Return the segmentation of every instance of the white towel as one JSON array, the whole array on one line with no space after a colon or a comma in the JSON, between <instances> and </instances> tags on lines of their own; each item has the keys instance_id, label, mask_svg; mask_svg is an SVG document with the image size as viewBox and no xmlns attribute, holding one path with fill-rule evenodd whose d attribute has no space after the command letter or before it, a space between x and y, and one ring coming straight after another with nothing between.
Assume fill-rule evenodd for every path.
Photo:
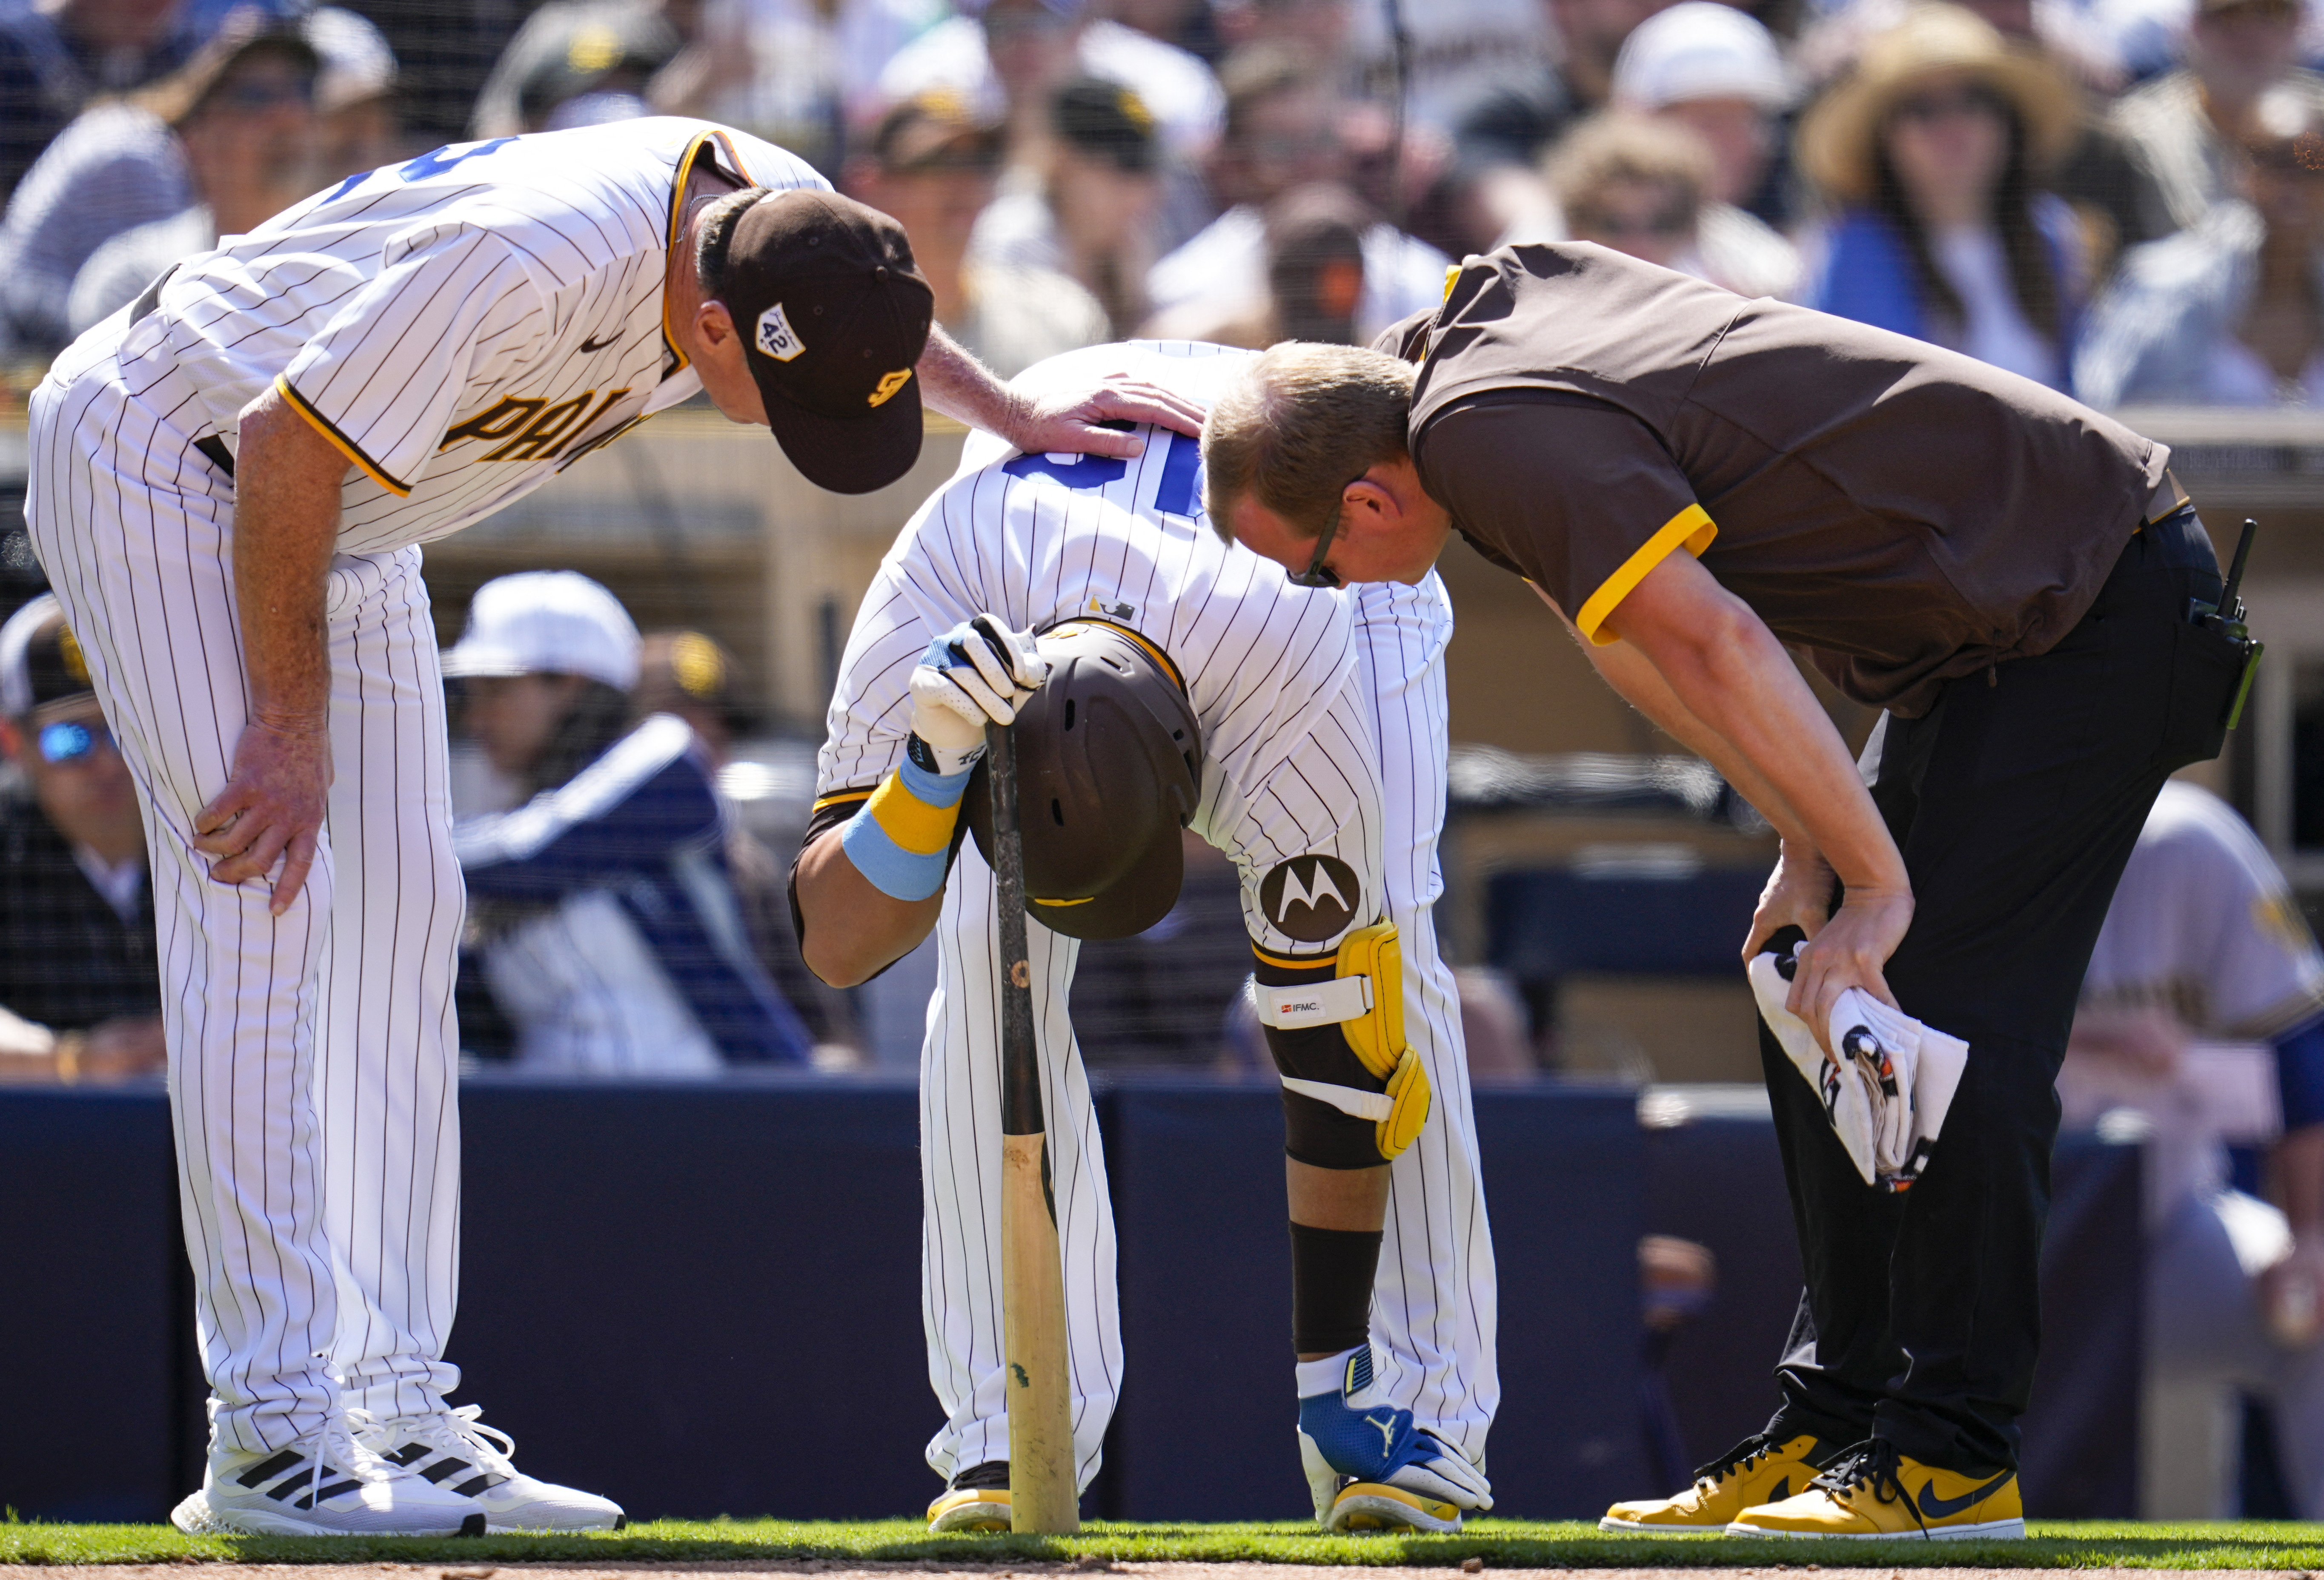
<instances>
[{"instance_id":1,"label":"white towel","mask_svg":"<svg viewBox=\"0 0 2324 1580\"><path fill-rule=\"evenodd\" d=\"M1967 1042L1924 1025L1854 987L1844 992L1833 1006L1829 1030L1832 1045L1842 1055L1838 1065L1826 1058L1805 1023L1785 1008L1792 956L1769 947L1754 957L1747 969L1761 1013L1794 1066L1816 1093L1837 1135L1866 1184L1888 1191L1906 1191L1922 1172L1934 1148L1967 1060Z\"/></svg>"}]
</instances>

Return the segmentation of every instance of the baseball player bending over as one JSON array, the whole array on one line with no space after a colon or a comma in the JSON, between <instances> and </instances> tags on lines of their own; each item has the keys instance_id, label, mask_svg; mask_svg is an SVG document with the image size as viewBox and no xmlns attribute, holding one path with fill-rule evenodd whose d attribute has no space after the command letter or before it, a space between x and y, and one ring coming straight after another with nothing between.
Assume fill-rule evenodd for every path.
<instances>
[{"instance_id":1,"label":"baseball player bending over","mask_svg":"<svg viewBox=\"0 0 2324 1580\"><path fill-rule=\"evenodd\" d=\"M213 1431L206 1483L172 1516L183 1529L310 1533L604 1528L622 1519L613 1503L519 1474L503 1438L446 1403L458 1373L442 1359L456 1298L458 1172L452 987L464 892L450 838L443 698L418 545L476 522L650 415L702 391L731 420L770 426L797 466L820 485L863 492L898 478L918 457L922 400L1026 444L1136 454L1136 439L1090 427L1101 416L1188 422L1182 402L1133 390L1032 403L1000 386L930 328L930 296L893 221L832 193L807 165L772 145L696 120L649 120L458 145L355 177L174 270L63 353L32 400L29 526L138 786L152 856L181 1197Z\"/></svg>"},{"instance_id":2,"label":"baseball player bending over","mask_svg":"<svg viewBox=\"0 0 2324 1580\"><path fill-rule=\"evenodd\" d=\"M941 962L923 1058L924 1299L932 1382L948 1417L927 1455L949 1485L929 1510L932 1529L1006 1528L1010 1515L998 1243L999 961L992 875L965 830L990 826L978 764L988 721L1018 722L1034 1003L1065 1283L1074 1441L1080 1485L1093 1476L1121 1377L1113 1232L1100 1145L1067 1003L1080 938L1129 936L1161 919L1178 894L1184 825L1222 849L1239 867L1266 1031L1284 1079L1300 1445L1320 1520L1330 1529L1458 1529L1463 1510L1490 1508L1482 1447L1497 1400L1494 1280L1454 987L1433 934L1444 789L1443 653L1452 615L1440 581L1345 595L1296 586L1258 557L1226 547L1204 524L1196 445L1157 431L1141 460L1010 450L973 437L958 475L913 517L864 598L846 652L819 766L819 800L792 878L806 959L827 981L862 982L936 931ZM1244 359L1215 346L1097 347L1044 363L1018 382L1036 390L1112 370L1200 399Z\"/></svg>"}]
</instances>

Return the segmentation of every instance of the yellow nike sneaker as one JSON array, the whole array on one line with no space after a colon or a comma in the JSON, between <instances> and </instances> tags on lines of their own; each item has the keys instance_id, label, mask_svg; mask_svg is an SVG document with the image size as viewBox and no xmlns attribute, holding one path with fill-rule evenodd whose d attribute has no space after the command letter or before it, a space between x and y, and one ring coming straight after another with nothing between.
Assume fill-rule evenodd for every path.
<instances>
[{"instance_id":1,"label":"yellow nike sneaker","mask_svg":"<svg viewBox=\"0 0 2324 1580\"><path fill-rule=\"evenodd\" d=\"M1900 1454L1891 1443L1876 1437L1856 1446L1798 1495L1745 1510L1725 1529L1732 1536L1856 1538L2023 1539L2025 1534L2017 1474L2010 1470L1969 1474L1927 1465Z\"/></svg>"},{"instance_id":2,"label":"yellow nike sneaker","mask_svg":"<svg viewBox=\"0 0 2324 1580\"><path fill-rule=\"evenodd\" d=\"M927 1510L928 1529L932 1534L970 1532L1004 1532L1012 1529L1008 1462L991 1461L959 1472Z\"/></svg>"},{"instance_id":3,"label":"yellow nike sneaker","mask_svg":"<svg viewBox=\"0 0 2324 1580\"><path fill-rule=\"evenodd\" d=\"M1826 1455L1814 1437L1803 1433L1779 1442L1763 1435L1746 1439L1722 1458L1701 1468L1692 1487L1672 1498L1616 1503L1598 1523L1602 1531L1654 1536L1717 1536L1748 1508L1788 1498L1794 1489L1803 1490L1818 1473L1817 1460Z\"/></svg>"}]
</instances>

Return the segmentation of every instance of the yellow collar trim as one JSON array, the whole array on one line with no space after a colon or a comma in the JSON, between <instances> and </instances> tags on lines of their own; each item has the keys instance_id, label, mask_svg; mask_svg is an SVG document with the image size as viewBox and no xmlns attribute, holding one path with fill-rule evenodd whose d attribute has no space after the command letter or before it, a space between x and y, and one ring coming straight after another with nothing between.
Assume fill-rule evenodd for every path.
<instances>
[{"instance_id":1,"label":"yellow collar trim","mask_svg":"<svg viewBox=\"0 0 2324 1580\"><path fill-rule=\"evenodd\" d=\"M757 186L730 140L719 130L706 130L696 135L678 162L667 214L665 254L678 243L685 192L696 171L696 163L708 150L724 155L733 171L748 186ZM690 366L690 360L678 346L669 316L670 305L666 284L661 328L666 350L675 360L672 376Z\"/></svg>"}]
</instances>

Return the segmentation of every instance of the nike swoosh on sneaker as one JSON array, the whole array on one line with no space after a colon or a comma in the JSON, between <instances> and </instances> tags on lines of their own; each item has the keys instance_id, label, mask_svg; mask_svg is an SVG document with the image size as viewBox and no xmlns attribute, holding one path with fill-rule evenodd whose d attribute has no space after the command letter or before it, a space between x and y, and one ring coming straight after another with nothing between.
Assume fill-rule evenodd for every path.
<instances>
[{"instance_id":1,"label":"nike swoosh on sneaker","mask_svg":"<svg viewBox=\"0 0 2324 1580\"><path fill-rule=\"evenodd\" d=\"M1935 1496L1933 1478L1924 1485L1917 1500L1921 1513L1926 1519L1941 1519L1960 1512L2008 1480L2015 1473L2005 1472L1956 1498L1945 1499Z\"/></svg>"},{"instance_id":2,"label":"nike swoosh on sneaker","mask_svg":"<svg viewBox=\"0 0 2324 1580\"><path fill-rule=\"evenodd\" d=\"M585 354L589 354L604 350L616 344L619 336L610 336L603 340L586 339L580 344L579 351Z\"/></svg>"},{"instance_id":3,"label":"nike swoosh on sneaker","mask_svg":"<svg viewBox=\"0 0 2324 1580\"><path fill-rule=\"evenodd\" d=\"M1779 1479L1764 1500L1765 1504L1783 1501L1790 1496L1788 1474Z\"/></svg>"}]
</instances>

